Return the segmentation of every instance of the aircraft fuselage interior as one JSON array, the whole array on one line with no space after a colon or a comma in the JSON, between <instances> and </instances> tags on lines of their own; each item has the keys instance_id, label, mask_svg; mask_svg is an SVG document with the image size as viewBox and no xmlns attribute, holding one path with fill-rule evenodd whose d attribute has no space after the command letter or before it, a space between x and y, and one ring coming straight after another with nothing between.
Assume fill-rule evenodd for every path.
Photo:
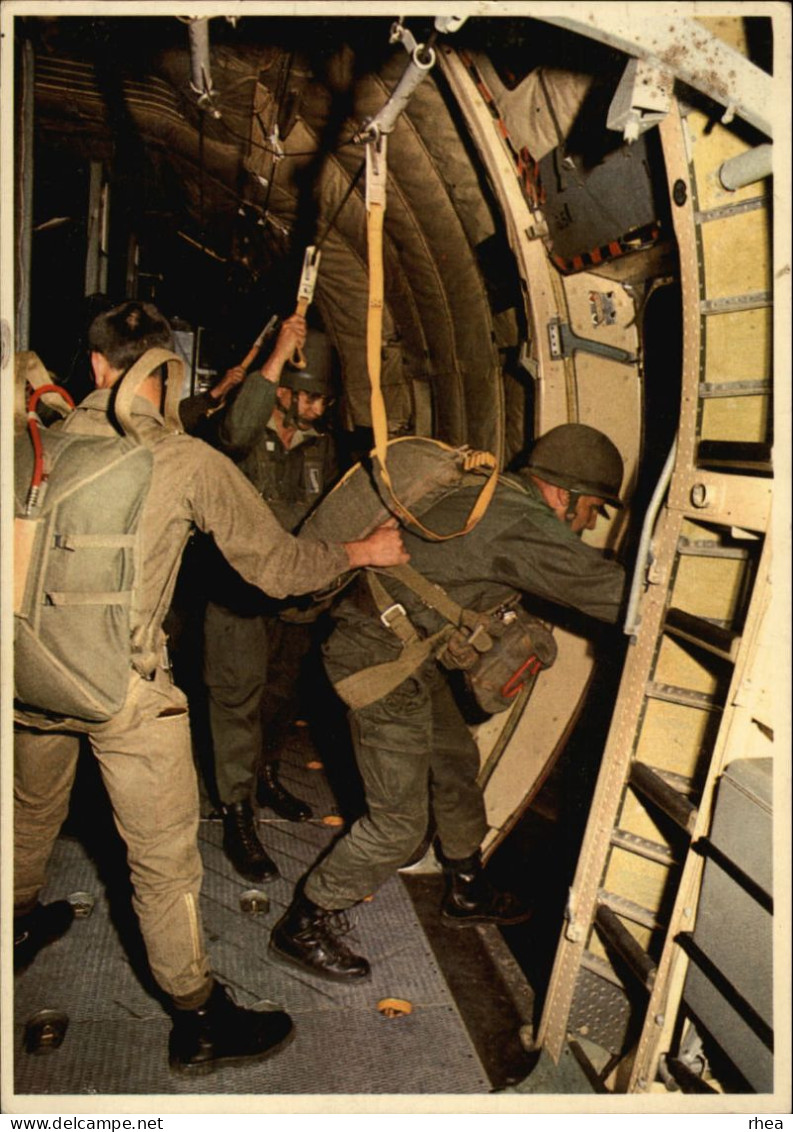
<instances>
[{"instance_id":1,"label":"aircraft fuselage interior","mask_svg":"<svg viewBox=\"0 0 793 1132\"><path fill-rule=\"evenodd\" d=\"M698 1104L780 1105L790 1068L778 1050L788 1014L774 994L790 954L784 867L789 846L788 624L779 604L787 595L789 388L789 7L768 2L721 14L718 5L560 4L360 5L360 15L328 5L218 4L196 15L163 2L142 13L104 2L84 8L3 3L3 446L29 444L28 387L34 363L77 404L94 388L87 329L96 315L131 300L155 305L172 327L182 401L208 394L237 366L248 373L205 417L204 443L219 446L217 426L296 312L328 343L330 364L322 434L334 438L337 478L415 437L467 455L468 477L518 473L539 438L561 425L587 425L607 435L622 457L621 505L594 509L579 538L626 571L619 621L609 625L540 595L523 602L554 638L555 663L516 680L498 711L484 711L459 672L445 673L478 751L487 829L480 851L487 878L532 905L527 922L452 928L438 912L447 878L430 829L421 852L354 910L350 947L370 956L371 984L326 984L274 962L267 941L301 877L367 809L345 714L317 659L341 594L325 596L308 628L299 706L280 755L281 782L310 804L311 818L296 822L254 803L256 830L280 869L275 882L251 885L228 862L216 788L201 639L205 607L213 598L199 537L189 537L166 620L173 677L188 697L200 803L201 906L211 959L239 1003L273 1002L294 1016L297 1040L275 1059L186 1080L168 1074L167 1019L138 934L124 850L89 744L82 750L69 810L49 866L46 895L73 903L75 924L13 980L13 1015L3 1053L12 1112L70 1099L240 1093L265 1107L269 1096L459 1094L533 1105L549 1094L640 1097L651 1106L698 1094ZM57 417L57 392L41 394L41 429ZM4 757L3 793L12 792L12 759ZM2 737L12 740L10 702Z\"/></svg>"}]
</instances>

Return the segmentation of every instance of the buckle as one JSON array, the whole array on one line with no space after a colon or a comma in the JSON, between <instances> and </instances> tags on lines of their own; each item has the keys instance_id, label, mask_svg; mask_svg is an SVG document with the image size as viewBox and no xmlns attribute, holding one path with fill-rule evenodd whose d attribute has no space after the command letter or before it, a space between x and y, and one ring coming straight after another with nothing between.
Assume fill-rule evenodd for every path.
<instances>
[{"instance_id":1,"label":"buckle","mask_svg":"<svg viewBox=\"0 0 793 1132\"><path fill-rule=\"evenodd\" d=\"M381 613L380 618L382 624L388 629L392 629L392 623L398 616L407 617L405 607L400 603L394 603Z\"/></svg>"}]
</instances>

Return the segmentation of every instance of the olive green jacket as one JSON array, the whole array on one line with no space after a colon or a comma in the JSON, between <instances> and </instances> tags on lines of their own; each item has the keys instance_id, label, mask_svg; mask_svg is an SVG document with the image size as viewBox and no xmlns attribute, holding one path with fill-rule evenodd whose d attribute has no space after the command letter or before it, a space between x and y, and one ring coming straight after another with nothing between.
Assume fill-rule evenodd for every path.
<instances>
[{"instance_id":1,"label":"olive green jacket","mask_svg":"<svg viewBox=\"0 0 793 1132\"><path fill-rule=\"evenodd\" d=\"M521 476L502 476L486 514L468 535L436 543L406 531L403 541L412 558L409 564L428 579L439 584L461 606L485 612L522 593L567 606L608 623L618 619L625 579L622 567L582 541L550 510L532 481ZM360 669L395 658L401 647L395 635L382 624L367 591L366 579L362 575L340 600L334 612L337 627L325 647L326 666L333 682ZM455 490L422 517L422 523L440 534L462 529L481 484ZM439 614L423 605L417 596L384 573L377 574L393 600L403 605L412 623L429 636L445 624Z\"/></svg>"}]
</instances>

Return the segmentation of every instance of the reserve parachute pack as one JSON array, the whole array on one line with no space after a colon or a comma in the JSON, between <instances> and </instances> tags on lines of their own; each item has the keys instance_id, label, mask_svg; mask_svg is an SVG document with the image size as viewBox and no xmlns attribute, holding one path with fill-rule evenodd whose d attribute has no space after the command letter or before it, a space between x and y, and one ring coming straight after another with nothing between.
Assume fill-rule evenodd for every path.
<instances>
[{"instance_id":1,"label":"reserve parachute pack","mask_svg":"<svg viewBox=\"0 0 793 1132\"><path fill-rule=\"evenodd\" d=\"M151 349L134 364L114 389L113 414L119 430L108 420L106 434L88 434L79 431L79 407L53 427L43 427L36 412L37 398L47 392L68 399L66 391L45 383L46 373L35 355L23 354L17 371L34 390L28 412L29 433L15 438L14 623L14 706L16 721L48 730L59 726L83 732L114 717L127 698L132 670L148 663L149 658L133 656L132 635L137 613L137 590L141 575L140 519L151 481L153 456L132 421L132 401L141 383L161 366L167 366L166 424L171 431L179 431L177 407L184 365L178 356L165 349Z\"/></svg>"},{"instance_id":2,"label":"reserve parachute pack","mask_svg":"<svg viewBox=\"0 0 793 1132\"><path fill-rule=\"evenodd\" d=\"M390 693L429 658L465 672L465 681L482 709L490 714L508 709L525 684L556 659L556 642L545 625L518 606L484 613L462 608L439 586L408 565L378 570L366 569L365 577L381 620L399 639L403 649L398 659L361 670L335 683L336 692L349 707L360 709ZM460 537L475 525L492 495L494 458L490 454L449 446L431 438L405 437L387 442L386 460L380 462L375 451L349 471L302 524L300 534L304 537L346 542L362 538L393 516L418 535L436 540ZM420 520L433 506L458 489L468 485L481 488L463 529L444 535L429 531ZM421 638L401 605L392 600L380 578L387 584L388 577L398 580L443 617L445 624L437 633ZM354 576L350 573L337 581L336 593ZM389 475L385 478L381 468L386 461Z\"/></svg>"},{"instance_id":3,"label":"reserve parachute pack","mask_svg":"<svg viewBox=\"0 0 793 1132\"><path fill-rule=\"evenodd\" d=\"M480 504L489 502L488 490L493 478L495 459L491 454L464 448L455 448L431 438L408 436L389 441L386 446L387 476L376 451L352 467L304 520L299 529L300 537L330 541L347 542L362 539L388 520L395 517L416 533L435 540L458 537L470 530L481 515ZM480 492L462 530L442 535L427 530L421 523L421 517L444 497L465 484L480 486ZM351 574L339 578L332 589L337 590L352 578Z\"/></svg>"}]
</instances>

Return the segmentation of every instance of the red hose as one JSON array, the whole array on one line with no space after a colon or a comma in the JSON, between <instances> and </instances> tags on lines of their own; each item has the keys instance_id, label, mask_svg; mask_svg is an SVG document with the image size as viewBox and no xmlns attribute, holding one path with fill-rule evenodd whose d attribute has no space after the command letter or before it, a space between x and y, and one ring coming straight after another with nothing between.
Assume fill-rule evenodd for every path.
<instances>
[{"instance_id":1,"label":"red hose","mask_svg":"<svg viewBox=\"0 0 793 1132\"><path fill-rule=\"evenodd\" d=\"M46 384L34 389L29 398L27 412L28 427L31 437L34 453L34 466L28 496L28 512L32 509L40 486L44 478L43 448L41 443L40 428L41 423L36 412L36 407L42 395L49 392L54 392L60 395L73 410L75 402L66 390L55 384Z\"/></svg>"}]
</instances>

